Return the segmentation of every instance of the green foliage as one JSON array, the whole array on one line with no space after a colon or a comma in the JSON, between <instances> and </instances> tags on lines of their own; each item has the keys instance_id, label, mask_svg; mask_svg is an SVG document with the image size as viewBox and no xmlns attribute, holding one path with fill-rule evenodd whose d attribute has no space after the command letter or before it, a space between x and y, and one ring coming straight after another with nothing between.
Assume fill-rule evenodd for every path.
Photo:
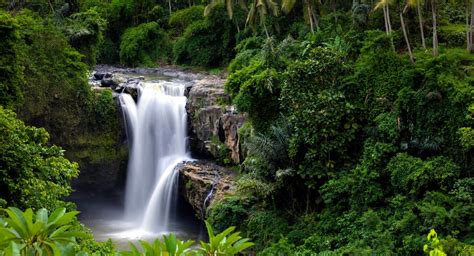
<instances>
[{"instance_id":1,"label":"green foliage","mask_svg":"<svg viewBox=\"0 0 474 256\"><path fill-rule=\"evenodd\" d=\"M211 225L207 222L205 222L209 238L209 242L200 241L199 247L193 249L193 240L184 241L178 240L174 234L167 235L163 235L163 242L158 239L151 243L144 241L139 241L142 248L141 252L134 244L130 243L131 251L124 251L120 252L120 255L131 255L135 256L144 255L166 255L175 256L197 255L201 256L210 255L228 255L230 256L237 255L253 245L248 238L243 238L240 236L240 232L234 232L235 227L230 227L218 234L214 234Z\"/></svg>"},{"instance_id":2,"label":"green foliage","mask_svg":"<svg viewBox=\"0 0 474 256\"><path fill-rule=\"evenodd\" d=\"M286 220L280 216L278 212L262 211L253 211L249 216L245 222L244 226L245 228L245 233L251 240L257 244L256 250L262 250L265 245L276 242L283 236L287 234L288 230L288 224Z\"/></svg>"},{"instance_id":3,"label":"green foliage","mask_svg":"<svg viewBox=\"0 0 474 256\"><path fill-rule=\"evenodd\" d=\"M289 67L287 76L282 88L281 103L285 108L288 120L293 130L292 136L290 139L289 154L292 159L302 164L297 170L299 175L305 179L308 186L313 187L318 178L322 178L331 173L339 167L351 161L350 148L355 146L354 141L360 128L355 107L345 94L342 82L347 69L343 57L337 52L333 52L323 48L317 48L312 51L308 60L298 61Z\"/></svg>"},{"instance_id":4,"label":"green foliage","mask_svg":"<svg viewBox=\"0 0 474 256\"><path fill-rule=\"evenodd\" d=\"M69 183L70 180L78 176L77 164L69 162L63 155L64 151L60 147L54 146L48 146L49 135L44 129L26 126L22 121L18 120L13 112L0 108L0 175L2 178L0 181L0 191L3 199L7 201L9 205L25 208L30 207L34 209L46 208L50 210L60 206L69 205L61 200L70 194L72 190Z\"/></svg>"},{"instance_id":5,"label":"green foliage","mask_svg":"<svg viewBox=\"0 0 474 256\"><path fill-rule=\"evenodd\" d=\"M387 166L388 171L390 172L392 185L396 190L397 193L402 193L408 195L423 195L428 190L436 190L449 191L450 187L459 176L460 168L447 158L443 157L437 157L426 161L404 154L399 154L390 160Z\"/></svg>"},{"instance_id":6,"label":"green foliage","mask_svg":"<svg viewBox=\"0 0 474 256\"><path fill-rule=\"evenodd\" d=\"M207 222L205 222L209 238L209 242L205 242L201 241L201 248L198 249L199 252L204 255L227 255L231 256L236 255L248 248L254 245L250 242L248 238L243 238L240 236L240 232L233 232L235 229L235 227L230 227L226 229L220 233L215 235L210 224Z\"/></svg>"},{"instance_id":7,"label":"green foliage","mask_svg":"<svg viewBox=\"0 0 474 256\"><path fill-rule=\"evenodd\" d=\"M67 18L64 30L64 32L68 38L71 45L75 47L79 52L85 56L84 62L88 63L92 68L96 63L96 58L98 54L98 48L99 44L103 38L103 34L106 28L106 20L101 16L96 8L91 8L84 12L76 13Z\"/></svg>"},{"instance_id":8,"label":"green foliage","mask_svg":"<svg viewBox=\"0 0 474 256\"><path fill-rule=\"evenodd\" d=\"M133 243L129 243L131 251L123 251L119 254L125 256L154 255L161 255L178 256L195 255L195 251L189 247L194 243L190 240L184 241L178 240L174 234L168 235L163 235L163 241L156 239L152 244L146 241L140 240L139 242L142 248L142 252L141 253Z\"/></svg>"},{"instance_id":9,"label":"green foliage","mask_svg":"<svg viewBox=\"0 0 474 256\"><path fill-rule=\"evenodd\" d=\"M130 66L146 65L151 66L159 60L166 60L169 55L169 41L168 36L164 30L160 29L158 23L154 22L140 24L139 26L127 29L121 37L120 52L120 59L123 64L132 65Z\"/></svg>"},{"instance_id":10,"label":"green foliage","mask_svg":"<svg viewBox=\"0 0 474 256\"><path fill-rule=\"evenodd\" d=\"M195 5L188 8L182 9L172 13L169 19L169 25L173 30L174 35L179 36L183 34L187 27L193 23L204 19L204 6L200 5Z\"/></svg>"},{"instance_id":11,"label":"green foliage","mask_svg":"<svg viewBox=\"0 0 474 256\"><path fill-rule=\"evenodd\" d=\"M2 10L0 10L0 86L0 105L6 106L10 107L22 101L22 93L21 88L23 80L23 74L20 61L18 57L20 53L18 45L20 42L20 35L18 31L19 27L17 20Z\"/></svg>"},{"instance_id":12,"label":"green foliage","mask_svg":"<svg viewBox=\"0 0 474 256\"><path fill-rule=\"evenodd\" d=\"M216 67L228 63L233 55L233 50L235 43L235 26L227 17L222 6L213 10L210 15L206 16L204 20L198 20L190 24L185 30L183 36L178 39L173 46L174 62L178 64L185 64L204 67Z\"/></svg>"},{"instance_id":13,"label":"green foliage","mask_svg":"<svg viewBox=\"0 0 474 256\"><path fill-rule=\"evenodd\" d=\"M5 218L0 218L0 255L75 255L76 238L84 237L86 235L82 232L73 230L71 225L78 212L74 211L66 213L66 208L58 208L48 216L48 212L45 208L40 209L34 214L32 209L28 209L23 212L15 207L11 207L5 210L8 216Z\"/></svg>"},{"instance_id":14,"label":"green foliage","mask_svg":"<svg viewBox=\"0 0 474 256\"><path fill-rule=\"evenodd\" d=\"M215 230L219 231L223 231L227 227L240 225L248 215L247 209L248 205L244 199L236 197L227 197L220 201L215 203L209 208L207 210L207 220L212 226Z\"/></svg>"}]
</instances>

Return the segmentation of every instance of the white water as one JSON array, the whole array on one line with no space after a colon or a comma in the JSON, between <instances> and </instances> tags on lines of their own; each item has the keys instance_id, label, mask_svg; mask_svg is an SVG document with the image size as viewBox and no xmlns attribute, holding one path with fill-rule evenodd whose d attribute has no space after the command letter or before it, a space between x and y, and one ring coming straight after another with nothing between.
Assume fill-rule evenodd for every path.
<instances>
[{"instance_id":1,"label":"white water","mask_svg":"<svg viewBox=\"0 0 474 256\"><path fill-rule=\"evenodd\" d=\"M127 135L131 144L126 187L125 206L125 219L139 229L130 231L123 236L143 236L148 234L165 233L169 231L169 222L174 215L177 190L177 182L178 176L175 170L176 165L185 160L189 159L189 155L186 149L186 112L185 108L186 100L184 94L185 88L184 84L169 82L162 82L158 83L143 83L137 105L129 94L123 94L119 97L127 123Z\"/></svg>"}]
</instances>

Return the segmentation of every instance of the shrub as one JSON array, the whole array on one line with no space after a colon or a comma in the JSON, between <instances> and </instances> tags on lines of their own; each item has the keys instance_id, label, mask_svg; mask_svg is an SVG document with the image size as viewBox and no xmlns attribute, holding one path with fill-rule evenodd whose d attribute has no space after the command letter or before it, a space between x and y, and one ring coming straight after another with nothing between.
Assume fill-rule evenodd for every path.
<instances>
[{"instance_id":1,"label":"shrub","mask_svg":"<svg viewBox=\"0 0 474 256\"><path fill-rule=\"evenodd\" d=\"M235 43L235 26L228 18L223 7L216 8L203 20L199 20L189 25L185 30L183 36L177 40L173 48L174 58L174 62L178 64L185 64L204 67L214 67L227 64L234 55L233 50Z\"/></svg>"},{"instance_id":2,"label":"shrub","mask_svg":"<svg viewBox=\"0 0 474 256\"><path fill-rule=\"evenodd\" d=\"M288 230L288 223L285 219L281 217L279 213L271 211L253 211L248 217L245 221L245 233L256 245L256 249L260 250L264 248L272 243L276 242L287 234Z\"/></svg>"},{"instance_id":3,"label":"shrub","mask_svg":"<svg viewBox=\"0 0 474 256\"><path fill-rule=\"evenodd\" d=\"M32 209L28 209L24 212L16 208L11 207L5 210L8 216L7 218L0 218L0 255L71 255L75 250L74 246L77 246L76 238L84 237L85 233L78 231L72 231L71 224L78 213L77 211L67 212L65 208L58 208L50 216L45 208L40 209L34 214Z\"/></svg>"},{"instance_id":4,"label":"shrub","mask_svg":"<svg viewBox=\"0 0 474 256\"><path fill-rule=\"evenodd\" d=\"M239 226L246 219L248 215L247 204L245 203L245 199L241 198L233 197L230 197L222 199L224 200L214 203L207 211L207 219L212 226L216 231L223 231L226 227L233 226Z\"/></svg>"},{"instance_id":5,"label":"shrub","mask_svg":"<svg viewBox=\"0 0 474 256\"><path fill-rule=\"evenodd\" d=\"M176 11L172 13L169 19L169 25L173 30L173 34L178 36L183 34L187 27L193 23L204 19L204 6L200 5L194 5L194 6Z\"/></svg>"},{"instance_id":6,"label":"shrub","mask_svg":"<svg viewBox=\"0 0 474 256\"><path fill-rule=\"evenodd\" d=\"M77 164L69 162L63 155L64 151L60 147L54 146L48 146L49 135L44 129L26 126L22 121L18 120L13 112L3 109L0 105L0 153L0 166L3 166L0 170L0 193L3 199L7 201L9 205L25 208L30 207L34 209L46 208L51 210L61 206L72 206L62 201L62 199L70 194L72 190L69 181L78 176Z\"/></svg>"},{"instance_id":7,"label":"shrub","mask_svg":"<svg viewBox=\"0 0 474 256\"><path fill-rule=\"evenodd\" d=\"M121 37L120 52L120 59L122 63L131 66L146 65L151 66L158 60L167 60L169 53L169 41L168 36L164 30L160 29L158 24L154 22L140 24L139 26L127 29Z\"/></svg>"},{"instance_id":8,"label":"shrub","mask_svg":"<svg viewBox=\"0 0 474 256\"><path fill-rule=\"evenodd\" d=\"M20 54L18 45L20 42L19 26L17 20L2 10L0 10L0 105L7 106L12 106L16 103L20 103L22 100L22 93L21 89L23 73L20 64L21 63L18 56Z\"/></svg>"}]
</instances>

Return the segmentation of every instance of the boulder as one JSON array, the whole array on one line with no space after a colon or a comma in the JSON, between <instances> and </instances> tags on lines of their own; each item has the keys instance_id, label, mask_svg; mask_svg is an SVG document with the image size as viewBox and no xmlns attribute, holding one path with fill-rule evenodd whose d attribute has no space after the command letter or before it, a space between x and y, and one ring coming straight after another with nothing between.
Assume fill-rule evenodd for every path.
<instances>
[{"instance_id":1,"label":"boulder","mask_svg":"<svg viewBox=\"0 0 474 256\"><path fill-rule=\"evenodd\" d=\"M220 200L226 193L230 193L233 189L233 179L231 171L221 166L205 161L195 161L193 162L186 162L177 166L180 175L179 182L179 187L180 193L193 208L196 212L196 216L201 219L205 219L206 209L213 204L213 202Z\"/></svg>"}]
</instances>

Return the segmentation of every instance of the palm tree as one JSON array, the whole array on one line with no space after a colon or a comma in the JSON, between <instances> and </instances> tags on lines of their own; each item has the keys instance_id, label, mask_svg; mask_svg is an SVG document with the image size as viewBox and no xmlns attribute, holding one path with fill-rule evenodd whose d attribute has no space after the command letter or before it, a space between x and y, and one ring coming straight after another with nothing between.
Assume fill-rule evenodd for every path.
<instances>
[{"instance_id":1,"label":"palm tree","mask_svg":"<svg viewBox=\"0 0 474 256\"><path fill-rule=\"evenodd\" d=\"M204 15L207 16L213 8L220 4L224 4L225 6L230 19L234 19L233 18L234 7L237 3L242 9L247 10L247 2L244 0L211 0L211 1L206 7L204 11Z\"/></svg>"},{"instance_id":2,"label":"palm tree","mask_svg":"<svg viewBox=\"0 0 474 256\"><path fill-rule=\"evenodd\" d=\"M421 5L424 3L424 0L408 0L406 7L416 7L419 24L421 36L422 44L423 48L426 49L426 45L424 33L424 25Z\"/></svg>"},{"instance_id":3,"label":"palm tree","mask_svg":"<svg viewBox=\"0 0 474 256\"><path fill-rule=\"evenodd\" d=\"M304 11L306 14L310 27L311 33L313 33L314 35L315 27L317 28L318 26L318 21L314 10L315 10L318 3L313 0L304 0L304 9L302 10L306 9L306 11ZM296 0L283 0L282 3L282 10L287 14L292 10L296 2Z\"/></svg>"},{"instance_id":4,"label":"palm tree","mask_svg":"<svg viewBox=\"0 0 474 256\"><path fill-rule=\"evenodd\" d=\"M411 63L414 63L414 59L409 40L407 33L407 32L403 15L404 9L402 9L402 8L399 1L398 4L398 5L400 20L401 26L406 44L407 44L407 47ZM405 2L405 0L402 1Z\"/></svg>"},{"instance_id":5,"label":"palm tree","mask_svg":"<svg viewBox=\"0 0 474 256\"><path fill-rule=\"evenodd\" d=\"M394 0L379 0L374 9L376 10L382 8L384 12L384 15L385 27L387 35L390 34L391 34L392 31L390 17L390 8L389 8L393 1Z\"/></svg>"},{"instance_id":6,"label":"palm tree","mask_svg":"<svg viewBox=\"0 0 474 256\"><path fill-rule=\"evenodd\" d=\"M259 24L263 26L267 38L271 38L270 37L266 24L267 14L270 13L275 16L278 16L279 12L279 8L277 3L272 0L253 0L250 7L247 17L246 21L246 25L250 25L251 27L255 27L257 23L257 20L259 20Z\"/></svg>"}]
</instances>

